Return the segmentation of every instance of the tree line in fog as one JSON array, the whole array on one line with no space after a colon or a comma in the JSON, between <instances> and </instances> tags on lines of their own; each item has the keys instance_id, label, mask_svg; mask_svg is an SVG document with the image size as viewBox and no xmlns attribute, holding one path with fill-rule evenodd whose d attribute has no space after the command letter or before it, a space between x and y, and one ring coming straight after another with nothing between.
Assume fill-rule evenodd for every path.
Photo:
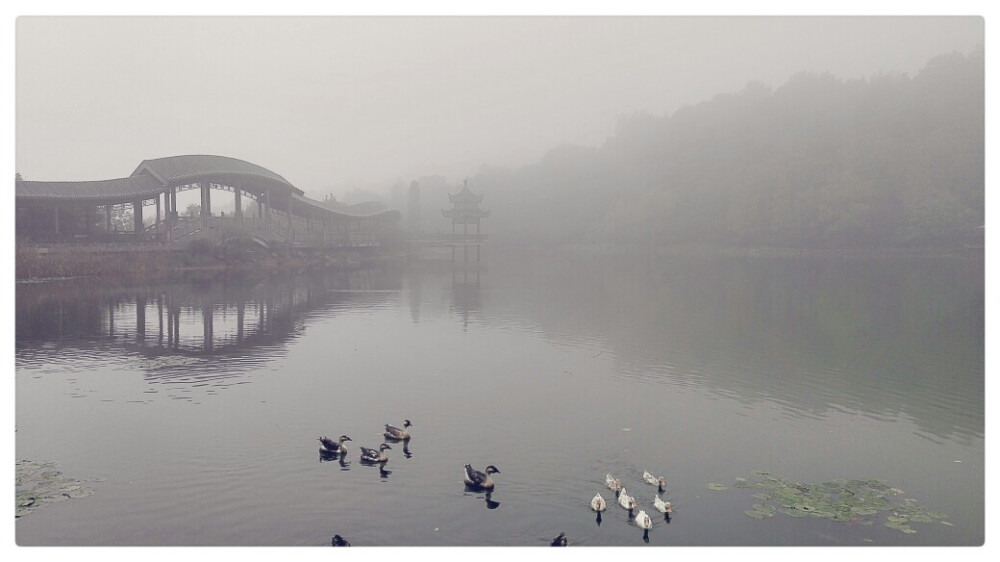
<instances>
[{"instance_id":1,"label":"tree line in fog","mask_svg":"<svg viewBox=\"0 0 1000 562\"><path fill-rule=\"evenodd\" d=\"M484 169L469 182L475 192L487 195L482 206L493 211L483 228L496 240L526 243L664 245L678 244L757 245L804 247L910 247L981 243L984 223L984 56L981 48L969 54L952 53L933 58L914 76L888 72L857 80L842 80L829 74L801 73L774 89L759 83L662 116L637 114L621 118L614 134L600 147L562 146L551 150L537 162L517 169ZM420 178L425 231L446 227L438 208L448 206L444 191L458 191L441 177ZM406 212L405 189L400 185L393 189L391 204Z\"/></svg>"}]
</instances>

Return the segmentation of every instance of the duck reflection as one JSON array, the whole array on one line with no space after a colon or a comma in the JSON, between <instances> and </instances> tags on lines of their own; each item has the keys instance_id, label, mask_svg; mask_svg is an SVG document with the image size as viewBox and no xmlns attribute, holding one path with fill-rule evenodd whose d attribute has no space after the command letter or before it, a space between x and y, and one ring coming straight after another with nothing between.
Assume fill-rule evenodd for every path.
<instances>
[{"instance_id":1,"label":"duck reflection","mask_svg":"<svg viewBox=\"0 0 1000 562\"><path fill-rule=\"evenodd\" d=\"M405 441L404 444L402 451L406 459L407 458L412 458L412 454L409 448L409 441Z\"/></svg>"},{"instance_id":2,"label":"duck reflection","mask_svg":"<svg viewBox=\"0 0 1000 562\"><path fill-rule=\"evenodd\" d=\"M602 522L602 516L601 512L597 512L596 517L596 522L597 526L600 526Z\"/></svg>"},{"instance_id":3,"label":"duck reflection","mask_svg":"<svg viewBox=\"0 0 1000 562\"><path fill-rule=\"evenodd\" d=\"M485 497L485 501L487 508L492 510L496 509L500 506L500 502L492 500L492 492L486 492Z\"/></svg>"},{"instance_id":4,"label":"duck reflection","mask_svg":"<svg viewBox=\"0 0 1000 562\"><path fill-rule=\"evenodd\" d=\"M392 472L386 468L384 464L383 464L379 466L379 474L381 479L386 480L387 480L389 476Z\"/></svg>"},{"instance_id":5,"label":"duck reflection","mask_svg":"<svg viewBox=\"0 0 1000 562\"><path fill-rule=\"evenodd\" d=\"M346 453L336 453L324 452L321 450L319 454L319 462L327 462L336 461L339 465L341 470L349 470L350 462L346 460Z\"/></svg>"},{"instance_id":6,"label":"duck reflection","mask_svg":"<svg viewBox=\"0 0 1000 562\"><path fill-rule=\"evenodd\" d=\"M465 484L465 495L470 496L481 497L484 499L487 509L493 510L498 508L501 502L493 500L492 493L493 495L493 490L486 490L485 494L483 489ZM478 494L484 494L481 496Z\"/></svg>"}]
</instances>

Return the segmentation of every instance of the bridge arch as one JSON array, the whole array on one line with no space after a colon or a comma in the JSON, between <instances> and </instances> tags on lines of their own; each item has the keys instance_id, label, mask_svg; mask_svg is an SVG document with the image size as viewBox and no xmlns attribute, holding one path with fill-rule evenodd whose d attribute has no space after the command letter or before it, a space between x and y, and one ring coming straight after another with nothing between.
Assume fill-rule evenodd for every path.
<instances>
[{"instance_id":1,"label":"bridge arch","mask_svg":"<svg viewBox=\"0 0 1000 562\"><path fill-rule=\"evenodd\" d=\"M216 189L234 193L234 213L229 222L241 227L248 222L252 231L267 230L285 239L295 239L297 232L328 231L333 223L340 231L348 232L359 222L373 229L399 221L399 211L384 209L371 213L357 214L345 207L335 208L329 204L308 198L303 191L275 172L256 164L230 157L211 155L183 155L143 160L128 177L93 181L17 181L15 187L19 237L27 237L29 225L43 225L53 242L67 241L67 237L93 237L94 210L103 207L105 214L105 234L111 235L111 208L131 205L133 217L131 235L136 239L153 239L169 242L178 235L187 235L177 229L183 224L188 230L211 227L213 219L211 192ZM182 220L178 212L176 194L187 189L199 189L201 193L201 215L195 224ZM242 200L245 196L256 203L256 215L244 222ZM153 226L146 227L143 220L143 206L156 206Z\"/></svg>"}]
</instances>

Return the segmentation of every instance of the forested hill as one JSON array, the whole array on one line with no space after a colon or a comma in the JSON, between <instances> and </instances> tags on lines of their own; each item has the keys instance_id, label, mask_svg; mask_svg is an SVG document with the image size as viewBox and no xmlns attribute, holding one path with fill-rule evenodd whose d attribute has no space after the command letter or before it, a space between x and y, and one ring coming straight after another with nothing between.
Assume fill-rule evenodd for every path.
<instances>
[{"instance_id":1,"label":"forested hill","mask_svg":"<svg viewBox=\"0 0 1000 562\"><path fill-rule=\"evenodd\" d=\"M984 221L984 57L981 49L969 54L946 54L933 59L915 76L882 73L862 80L843 80L828 74L800 73L775 90L754 82L738 93L720 95L667 116L635 115L621 120L615 134L599 148L564 146L551 151L538 162L515 170L485 170L470 181L476 192L486 194L483 206L493 211L484 226L494 239L531 243L579 244L600 243L759 245L820 248L946 246L981 241Z\"/></svg>"}]
</instances>

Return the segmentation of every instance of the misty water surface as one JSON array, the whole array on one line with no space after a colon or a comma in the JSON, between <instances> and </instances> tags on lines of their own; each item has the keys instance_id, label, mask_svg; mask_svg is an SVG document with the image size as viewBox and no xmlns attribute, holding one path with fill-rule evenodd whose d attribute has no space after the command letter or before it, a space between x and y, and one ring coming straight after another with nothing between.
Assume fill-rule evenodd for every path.
<instances>
[{"instance_id":1,"label":"misty water surface","mask_svg":"<svg viewBox=\"0 0 1000 562\"><path fill-rule=\"evenodd\" d=\"M327 545L335 533L358 545L543 545L563 531L574 545L647 545L602 482L606 473L615 474L654 519L648 545L978 545L984 541L983 263L978 259L707 259L492 253L482 269L454 269L448 264L277 276L252 280L122 288L83 282L20 284L17 289L16 382L16 458L53 461L67 477L90 481L94 495L47 505L17 520L17 543L24 545ZM756 501L747 490L709 491L708 482L728 483L764 469L798 482L879 478L947 517L946 523L915 523L916 535L884 527L884 514L871 525L783 516L757 521L743 514ZM358 446L378 447L384 422L398 423L412 419L412 441L392 444L385 472L358 462ZM497 488L490 497L463 488L463 464L498 466ZM640 480L644 470L666 477L675 512L669 525L651 505L656 489ZM352 436L344 461L320 462L317 436ZM599 526L588 502L599 491L610 503Z\"/></svg>"}]
</instances>

